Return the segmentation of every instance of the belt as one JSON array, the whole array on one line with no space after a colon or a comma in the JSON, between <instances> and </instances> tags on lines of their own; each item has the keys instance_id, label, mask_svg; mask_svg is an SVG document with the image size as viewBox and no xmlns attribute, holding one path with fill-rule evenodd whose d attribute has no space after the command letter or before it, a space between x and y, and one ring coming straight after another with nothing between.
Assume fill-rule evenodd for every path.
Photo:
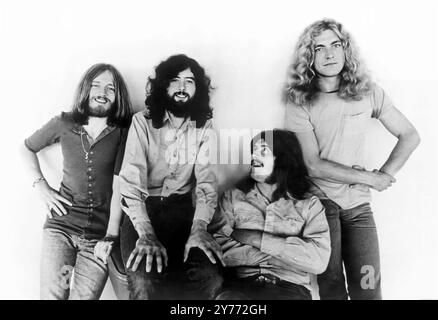
<instances>
[{"instance_id":1,"label":"belt","mask_svg":"<svg viewBox=\"0 0 438 320\"><path fill-rule=\"evenodd\" d=\"M279 282L288 282L283 280L282 280L272 275L258 275L252 280L259 283L272 284L276 285L281 283Z\"/></svg>"},{"instance_id":2,"label":"belt","mask_svg":"<svg viewBox=\"0 0 438 320\"><path fill-rule=\"evenodd\" d=\"M167 197L159 196L151 196L147 197L146 202L149 198L149 201L158 201L162 203L177 202L182 202L186 201L191 202L192 200L192 194L190 193L187 193L183 194L172 194Z\"/></svg>"},{"instance_id":3,"label":"belt","mask_svg":"<svg viewBox=\"0 0 438 320\"><path fill-rule=\"evenodd\" d=\"M281 279L273 275L268 274L264 274L262 275L257 275L253 277L250 277L252 281L256 282L260 284L279 285L285 287L293 288L296 289L303 290L310 295L310 291L306 288L304 286L300 285L284 280Z\"/></svg>"}]
</instances>

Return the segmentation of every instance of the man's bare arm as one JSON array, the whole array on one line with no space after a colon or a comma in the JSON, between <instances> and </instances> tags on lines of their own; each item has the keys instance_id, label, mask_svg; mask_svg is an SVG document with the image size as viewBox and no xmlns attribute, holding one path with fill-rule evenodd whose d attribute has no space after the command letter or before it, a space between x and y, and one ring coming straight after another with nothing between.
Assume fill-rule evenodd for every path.
<instances>
[{"instance_id":1,"label":"man's bare arm","mask_svg":"<svg viewBox=\"0 0 438 320\"><path fill-rule=\"evenodd\" d=\"M384 114L383 113L379 119L387 130L398 139L398 141L387 160L381 168L380 171L387 173L393 176L399 171L406 162L410 156L420 143L420 137L417 131L410 121L398 110L394 108L391 113Z\"/></svg>"},{"instance_id":2,"label":"man's bare arm","mask_svg":"<svg viewBox=\"0 0 438 320\"><path fill-rule=\"evenodd\" d=\"M319 148L317 140L313 131L309 131L307 132L295 133L299 141L303 151L304 160L311 177L337 181L347 184L362 184L367 185L377 190L381 191L389 187L395 180L390 174L376 171L372 172L364 170L357 170L352 168L326 159L320 158L319 153Z\"/></svg>"}]
</instances>

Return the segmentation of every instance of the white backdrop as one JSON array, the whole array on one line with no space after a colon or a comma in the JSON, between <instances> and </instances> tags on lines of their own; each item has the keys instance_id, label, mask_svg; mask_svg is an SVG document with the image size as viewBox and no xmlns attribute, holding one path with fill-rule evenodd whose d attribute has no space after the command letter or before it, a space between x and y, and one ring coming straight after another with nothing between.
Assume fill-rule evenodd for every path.
<instances>
[{"instance_id":1,"label":"white backdrop","mask_svg":"<svg viewBox=\"0 0 438 320\"><path fill-rule=\"evenodd\" d=\"M0 299L37 299L39 294L39 256L44 210L34 193L17 151L24 139L53 116L70 108L74 90L83 72L95 62L111 62L121 71L127 82L136 110L143 108L145 80L160 61L175 53L185 53L197 59L206 69L217 89L213 92L214 122L217 128L271 128L282 126L284 108L280 101L280 91L297 37L307 25L320 18L331 17L341 21L353 35L376 81L385 89L397 106L416 126L422 138L422 144L397 176L398 182L384 193L374 193L373 207L380 237L384 299L438 299L438 260L437 243L438 219L433 197L437 192L437 111L434 93L437 89L438 55L438 7L431 1L416 1L406 5L400 1L316 1L138 1L9 1L0 2L0 77L2 120L0 128L2 181L0 189L2 229L0 233ZM382 165L395 141L377 122L369 140L369 169ZM42 152L41 157L45 174L55 187L59 182L61 166L59 146ZM231 169L222 172L221 181L225 184L233 173ZM111 286L106 287L103 298L114 298Z\"/></svg>"}]
</instances>

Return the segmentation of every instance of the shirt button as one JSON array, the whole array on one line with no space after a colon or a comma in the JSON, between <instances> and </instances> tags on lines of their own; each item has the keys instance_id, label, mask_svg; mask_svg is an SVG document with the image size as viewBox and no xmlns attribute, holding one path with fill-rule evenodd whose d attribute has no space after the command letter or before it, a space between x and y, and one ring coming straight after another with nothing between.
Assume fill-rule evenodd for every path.
<instances>
[{"instance_id":1,"label":"shirt button","mask_svg":"<svg viewBox=\"0 0 438 320\"><path fill-rule=\"evenodd\" d=\"M93 178L90 176L88 176L88 179L91 180Z\"/></svg>"},{"instance_id":2,"label":"shirt button","mask_svg":"<svg viewBox=\"0 0 438 320\"><path fill-rule=\"evenodd\" d=\"M91 195L92 193L92 191L90 191L87 193Z\"/></svg>"},{"instance_id":3,"label":"shirt button","mask_svg":"<svg viewBox=\"0 0 438 320\"><path fill-rule=\"evenodd\" d=\"M90 159L89 163L93 163L92 159L91 161Z\"/></svg>"},{"instance_id":4,"label":"shirt button","mask_svg":"<svg viewBox=\"0 0 438 320\"><path fill-rule=\"evenodd\" d=\"M92 168L88 168L89 173L91 170L92 172Z\"/></svg>"},{"instance_id":5,"label":"shirt button","mask_svg":"<svg viewBox=\"0 0 438 320\"><path fill-rule=\"evenodd\" d=\"M93 155L93 151L91 151L90 154Z\"/></svg>"},{"instance_id":6,"label":"shirt button","mask_svg":"<svg viewBox=\"0 0 438 320\"><path fill-rule=\"evenodd\" d=\"M93 184L88 184L89 187L93 186L91 185Z\"/></svg>"}]
</instances>

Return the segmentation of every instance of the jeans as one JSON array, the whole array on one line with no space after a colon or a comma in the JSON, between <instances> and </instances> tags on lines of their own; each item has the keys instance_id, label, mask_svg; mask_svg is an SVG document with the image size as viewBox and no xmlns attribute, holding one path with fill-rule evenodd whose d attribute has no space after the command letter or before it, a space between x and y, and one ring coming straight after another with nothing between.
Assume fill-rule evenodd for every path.
<instances>
[{"instance_id":1,"label":"jeans","mask_svg":"<svg viewBox=\"0 0 438 320\"><path fill-rule=\"evenodd\" d=\"M302 286L286 281L274 277L274 281L270 280L271 276L263 276L257 275L244 278L235 278L231 276L226 278L223 291L216 297L216 300L312 300L311 294L309 290ZM266 277L268 277L268 281L265 281Z\"/></svg>"},{"instance_id":2,"label":"jeans","mask_svg":"<svg viewBox=\"0 0 438 320\"><path fill-rule=\"evenodd\" d=\"M128 280L130 292L130 299L136 300L189 299L213 299L221 287L223 281L217 264L212 264L203 251L197 248L191 248L187 261L183 262L184 247L189 236L194 214L194 210L190 194L185 195L172 195L168 198L158 197L148 197L146 201L147 211L157 237L166 249L168 257L168 266L164 268L161 273L157 272L155 262L152 266L152 270L148 274L145 270L145 256L134 273L131 269L127 269ZM131 253L135 247L138 236L129 218L125 215L121 236L122 255L125 265Z\"/></svg>"},{"instance_id":3,"label":"jeans","mask_svg":"<svg viewBox=\"0 0 438 320\"><path fill-rule=\"evenodd\" d=\"M107 259L108 263L108 271L110 280L116 296L118 300L129 300L129 294L128 281L121 254L120 244L113 245L113 247L111 252L111 256Z\"/></svg>"},{"instance_id":4,"label":"jeans","mask_svg":"<svg viewBox=\"0 0 438 320\"><path fill-rule=\"evenodd\" d=\"M330 228L331 246L331 255L328 266L325 272L318 276L318 282L321 300L330 299L345 300L349 297L354 300L377 300L381 299L381 281L379 247L376 227L370 205L366 203L351 209L344 210L333 201L326 199L320 199L325 208L327 220ZM345 279L343 271L344 264L348 290L348 294L345 283Z\"/></svg>"},{"instance_id":5,"label":"jeans","mask_svg":"<svg viewBox=\"0 0 438 320\"><path fill-rule=\"evenodd\" d=\"M98 240L88 240L76 235L71 235L61 230L50 228L46 228L43 232L43 236L41 262L40 297L44 300L98 300L104 288L107 278L107 266L101 261L94 258L94 247Z\"/></svg>"}]
</instances>

